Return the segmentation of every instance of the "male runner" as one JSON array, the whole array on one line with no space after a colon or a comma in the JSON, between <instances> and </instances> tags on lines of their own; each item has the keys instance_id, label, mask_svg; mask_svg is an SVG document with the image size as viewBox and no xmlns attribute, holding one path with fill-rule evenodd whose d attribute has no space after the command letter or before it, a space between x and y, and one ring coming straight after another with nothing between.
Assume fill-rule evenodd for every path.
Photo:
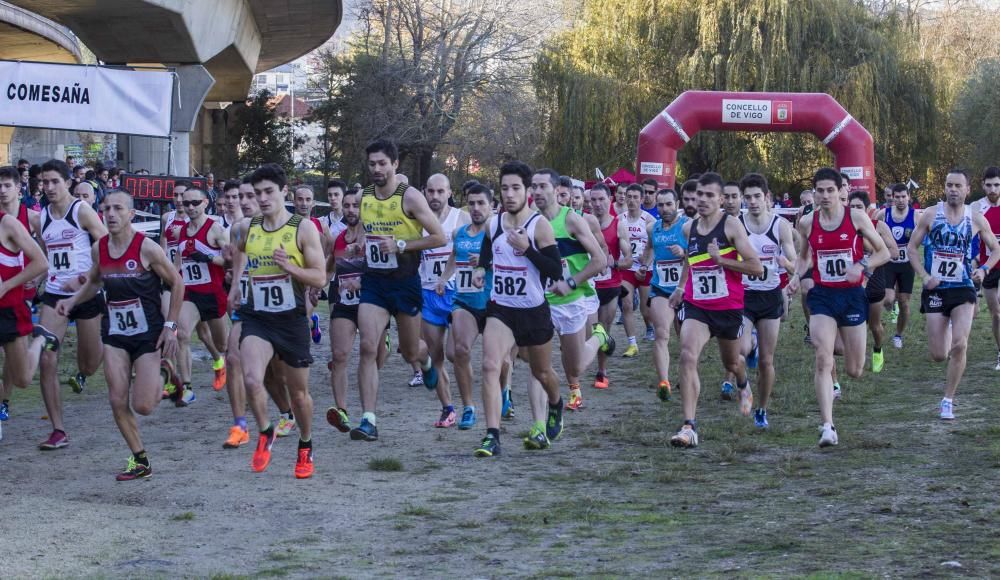
<instances>
[{"instance_id":1,"label":"male runner","mask_svg":"<svg viewBox=\"0 0 1000 580\"><path fill-rule=\"evenodd\" d=\"M85 283L74 295L60 301L55 308L64 317L78 304L91 300L103 285L107 299L107 314L102 324L104 370L114 419L131 452L125 469L117 477L118 482L150 477L153 473L140 436L135 413L146 416L152 413L161 399L160 394L171 370L161 363L161 355L172 356L178 347L176 318L181 310L183 283L175 268L158 245L132 228L132 220L135 215L132 196L126 192L118 190L108 193L102 204L109 233L93 245L91 266ZM166 322L161 312L161 287L164 283L172 289L171 302Z\"/></svg>"},{"instance_id":2,"label":"male runner","mask_svg":"<svg viewBox=\"0 0 1000 580\"><path fill-rule=\"evenodd\" d=\"M888 261L890 255L885 243L877 233L867 213L850 210L841 199L843 177L833 168L821 168L814 174L813 183L817 207L810 219L804 219L796 226L801 236L796 271L806 272L811 261L813 286L806 296L810 312L809 325L811 339L815 352L815 385L822 423L819 447L838 445L839 437L833 421L834 378L834 350L838 334L843 344L845 372L851 377L859 378L863 372L866 348L868 307L863 284L864 276ZM873 249L867 265L863 259L864 241Z\"/></svg>"},{"instance_id":3,"label":"male runner","mask_svg":"<svg viewBox=\"0 0 1000 580\"><path fill-rule=\"evenodd\" d=\"M687 216L678 211L678 195L673 189L662 189L656 195L659 218L649 228L647 245L641 258L640 272L653 271L650 287L649 311L655 329L654 360L658 376L657 396L664 401L670 400L672 389L669 379L669 342L670 332L674 324L675 310L669 303L670 297L677 288L680 281L685 253L686 240L683 229L688 220Z\"/></svg>"},{"instance_id":4,"label":"male runner","mask_svg":"<svg viewBox=\"0 0 1000 580\"><path fill-rule=\"evenodd\" d=\"M936 362L947 361L945 394L940 404L940 419L954 420L954 397L965 370L969 337L976 308L976 294L974 283L981 283L985 276L1000 262L1000 245L983 215L965 202L970 190L969 176L964 170L955 168L948 172L944 186L946 200L938 203L935 210L926 211L920 216L908 243L908 256L913 268L923 281L923 290L921 294L921 312L925 314L930 356ZM991 255L984 263L974 270L971 266L974 249L973 240L978 234ZM919 259L918 251L922 246L924 250L923 260Z\"/></svg>"},{"instance_id":5,"label":"male runner","mask_svg":"<svg viewBox=\"0 0 1000 580\"><path fill-rule=\"evenodd\" d=\"M230 241L221 225L204 213L209 201L206 192L191 187L183 192L181 202L189 221L181 230L178 240L178 250L174 260L183 280L184 291L183 304L178 322L177 336L179 349L177 371L182 383L183 394L179 402L189 404L195 401L196 397L191 385L192 365L190 342L192 333L199 321L207 323L210 334L210 341L218 352L224 352L227 341L228 327L226 319L226 292L224 288L225 260L221 251ZM225 387L226 379L225 357L220 354L213 359L214 378L213 387L217 392Z\"/></svg>"},{"instance_id":6,"label":"male runner","mask_svg":"<svg viewBox=\"0 0 1000 580\"><path fill-rule=\"evenodd\" d=\"M626 192L627 212L618 216L627 229L633 263L629 269L622 272L622 285L627 292L622 301L622 310L628 345L622 357L635 357L638 353L635 324L633 295L638 291L641 316L647 328L647 336L652 332L647 303L649 295L650 272L639 273L640 260L648 240L648 229L655 221L654 217L641 209L642 186L636 184L628 185ZM656 338L654 333L650 338Z\"/></svg>"},{"instance_id":7,"label":"male runner","mask_svg":"<svg viewBox=\"0 0 1000 580\"><path fill-rule=\"evenodd\" d=\"M589 211L585 211L585 197L583 188L575 184L572 189L571 197L569 206L571 209L579 214L590 213Z\"/></svg>"},{"instance_id":8,"label":"male runner","mask_svg":"<svg viewBox=\"0 0 1000 580\"><path fill-rule=\"evenodd\" d=\"M685 224L682 231L687 243L687 258L678 287L671 295L670 304L674 307L683 306L678 316L681 321L680 340L681 348L680 377L684 422L681 428L670 440L674 447L694 447L698 445L696 414L700 385L698 366L702 351L710 338L717 337L723 366L736 376L741 413L749 417L752 407L752 395L744 361L740 353L740 340L744 301L743 274L761 277L765 272L740 220L720 211L724 181L718 173L708 172L700 176L697 183L697 218Z\"/></svg>"},{"instance_id":9,"label":"male runner","mask_svg":"<svg viewBox=\"0 0 1000 580\"><path fill-rule=\"evenodd\" d=\"M986 168L983 173L982 184L986 196L980 200L979 209L990 226L994 239L1000 240L1000 167L992 166ZM991 317L992 330L998 352L995 370L1000 371L1000 293L997 288L1000 283L1000 266L996 266L985 276L982 286ZM985 240L981 239L979 252L976 266L978 267L986 263L991 256ZM985 233L981 237L989 237Z\"/></svg>"},{"instance_id":10,"label":"male runner","mask_svg":"<svg viewBox=\"0 0 1000 580\"><path fill-rule=\"evenodd\" d=\"M227 374L226 388L233 417L233 421L223 447L232 450L250 442L246 417L246 398L239 347L242 326L237 311L230 311L230 317L232 322L228 337L225 359ZM232 220L229 232L229 244L222 249L229 267L227 274L230 280L229 291L236 285L240 288L243 303L249 291L249 280L246 274L235 280L232 277L234 251L239 245L242 233L246 231L250 219L260 212L249 179L235 182L237 186L235 190L229 187L231 182L226 183L224 194L227 213ZM236 193L235 208L232 197Z\"/></svg>"},{"instance_id":11,"label":"male runner","mask_svg":"<svg viewBox=\"0 0 1000 580\"><path fill-rule=\"evenodd\" d=\"M322 220L312 216L315 205L315 194L311 186L305 185L297 185L294 190L293 204L296 214L302 216L304 221L311 221L320 232L321 242L325 257L329 255L333 240L328 226L329 220ZM309 298L306 302L306 313L311 325L311 335L314 343L319 344L322 337L318 316L313 312L319 298L320 289L310 289Z\"/></svg>"},{"instance_id":12,"label":"male runner","mask_svg":"<svg viewBox=\"0 0 1000 580\"><path fill-rule=\"evenodd\" d=\"M556 203L560 206L565 207L569 207L572 194L573 183L571 178L567 176L560 176L555 191Z\"/></svg>"},{"instance_id":13,"label":"male runner","mask_svg":"<svg viewBox=\"0 0 1000 580\"><path fill-rule=\"evenodd\" d=\"M641 210L648 213L656 219L659 219L657 197L657 192L659 186L656 180L651 178L647 178L642 183L642 197Z\"/></svg>"},{"instance_id":14,"label":"male runner","mask_svg":"<svg viewBox=\"0 0 1000 580\"><path fill-rule=\"evenodd\" d=\"M599 303L598 322L606 329L611 327L618 307L618 301L622 296L622 271L630 267L633 262L627 229L623 220L610 214L611 201L609 189L602 182L594 185L591 191L591 207L593 216L597 219L608 251L608 266L603 272L592 279L595 283ZM607 389L609 385L607 366L608 355L600 349L598 355L598 369L593 386L598 389Z\"/></svg>"},{"instance_id":15,"label":"male runner","mask_svg":"<svg viewBox=\"0 0 1000 580\"><path fill-rule=\"evenodd\" d=\"M86 377L96 372L101 362L100 319L105 307L103 295L95 295L89 300L80 302L66 315L59 314L55 307L58 301L71 295L85 282L92 265L91 242L108 234L93 207L71 197L68 188L70 170L63 161L51 160L42 165L40 177L43 190L49 202L41 213L41 236L48 258L48 273L40 313L40 325L52 332L60 342L64 338L69 322L75 319L77 330L77 361L79 373L73 391L82 392ZM70 442L63 425L63 411L58 378L58 353L48 350L41 357L40 381L43 398L54 431L39 447L45 451L64 447Z\"/></svg>"},{"instance_id":16,"label":"male runner","mask_svg":"<svg viewBox=\"0 0 1000 580\"><path fill-rule=\"evenodd\" d=\"M886 292L885 279L887 264L874 269L865 286L865 291L868 303L868 323L871 331L873 343L872 356L872 372L878 374L884 369L884 354L883 350L885 329L882 319L883 307ZM849 208L856 210L867 212L870 206L868 193L860 190L852 192L849 196ZM896 242L886 223L874 217L872 221L876 231L882 238L888 248L896 248ZM864 252L865 260L869 259L871 254L871 247L866 245ZM835 383L835 394L839 391Z\"/></svg>"},{"instance_id":17,"label":"male runner","mask_svg":"<svg viewBox=\"0 0 1000 580\"><path fill-rule=\"evenodd\" d=\"M482 288L486 270L492 270L493 277L483 345L483 396L488 432L475 452L476 457L492 457L500 454L501 372L505 358L515 345L521 348L529 363L532 375L544 388L548 404L539 409L536 397L529 397L534 421L532 432L542 435L532 446L543 446L561 436L563 403L559 391L559 381L551 363L551 340L554 333L549 304L544 297L547 280L559 280L562 276L561 258L551 226L547 220L529 207L527 197L534 173L528 165L518 161L505 163L500 169L500 189L504 212L490 220L474 275L474 283Z\"/></svg>"},{"instance_id":18,"label":"male runner","mask_svg":"<svg viewBox=\"0 0 1000 580\"><path fill-rule=\"evenodd\" d=\"M730 181L725 183L723 190L722 209L726 214L739 218L742 214L742 208L743 202L742 193L739 182Z\"/></svg>"},{"instance_id":19,"label":"male runner","mask_svg":"<svg viewBox=\"0 0 1000 580\"><path fill-rule=\"evenodd\" d=\"M624 216L628 210L626 200L626 192L628 185L623 183L615 185L614 203L611 207L611 214L614 216Z\"/></svg>"},{"instance_id":20,"label":"male runner","mask_svg":"<svg viewBox=\"0 0 1000 580\"><path fill-rule=\"evenodd\" d=\"M698 215L697 204L697 192L698 184L696 179L689 179L682 184L681 191L681 200L684 213L689 219L693 219Z\"/></svg>"},{"instance_id":21,"label":"male runner","mask_svg":"<svg viewBox=\"0 0 1000 580\"><path fill-rule=\"evenodd\" d=\"M428 206L439 222L446 241L444 246L426 250L421 254L420 275L422 290L422 311L421 336L426 345L434 367L438 369L437 395L442 406L440 417L433 423L436 428L446 428L456 425L456 415L451 396L450 379L445 366L445 342L455 295L454 279L442 277L452 253L452 237L455 229L470 222L469 214L449 205L453 193L448 178L440 172L428 178L424 193ZM471 397L463 399L463 418L471 410L474 419Z\"/></svg>"},{"instance_id":22,"label":"male runner","mask_svg":"<svg viewBox=\"0 0 1000 580\"><path fill-rule=\"evenodd\" d=\"M308 387L310 356L309 330L304 308L306 286L321 287L328 281L319 234L315 227L299 227L303 219L286 211L284 204L287 180L283 169L274 164L266 164L252 174L251 179L261 214L252 219L235 252L234 278L239 279L245 268L249 275L249 290L245 304L239 307L239 316L242 322L240 351L247 397L261 433L250 467L256 472L264 471L270 462L271 450L276 435L274 425L270 422L264 392L265 371L273 356L278 357L300 432L295 478L309 478L314 472L311 435L312 401ZM229 295L229 309L235 309L241 301L240 285L235 284Z\"/></svg>"},{"instance_id":23,"label":"male runner","mask_svg":"<svg viewBox=\"0 0 1000 580\"><path fill-rule=\"evenodd\" d=\"M747 211L740 219L763 267L763 275L744 274L744 327L756 329L757 383L758 387L757 408L753 411L756 428L768 428L767 407L775 381L774 357L785 303L780 276L782 269L788 272L793 293L798 286L798 278L795 274L796 255L792 230L790 222L773 212L773 199L766 178L760 174L750 173L743 177L739 185L742 197L746 201ZM746 357L755 348L751 343L749 333L743 333L743 353Z\"/></svg>"},{"instance_id":24,"label":"male runner","mask_svg":"<svg viewBox=\"0 0 1000 580\"><path fill-rule=\"evenodd\" d=\"M588 302L596 293L588 280L606 269L606 252L602 250L584 217L556 203L555 191L560 182L560 175L552 169L539 169L533 174L531 185L532 198L537 210L549 221L561 258L561 280L554 280L545 293L555 330L560 335L560 353L569 390L568 410L575 411L582 408L583 400L579 380L600 349L607 354L614 351L614 343L604 328L598 324L593 330L593 336L588 339L586 330L590 308ZM525 442L533 448L545 447L543 430L535 425ZM538 399L539 407L544 396L538 383L532 380L529 384L529 396Z\"/></svg>"},{"instance_id":25,"label":"male runner","mask_svg":"<svg viewBox=\"0 0 1000 580\"><path fill-rule=\"evenodd\" d=\"M331 240L335 239L347 226L343 221L344 213L342 207L342 201L343 197L348 191L346 184L340 180L335 179L329 181L327 187L328 201L330 210L326 217L326 225L330 235Z\"/></svg>"},{"instance_id":26,"label":"male runner","mask_svg":"<svg viewBox=\"0 0 1000 580\"><path fill-rule=\"evenodd\" d=\"M724 184L722 198L722 209L727 215L738 218L742 216L742 195L739 183L730 181ZM740 351L745 357L747 368L756 368L758 348L756 344L756 332L752 324L748 325L751 329L750 336L743 337L742 342L750 341L750 349L747 353ZM720 398L726 401L733 400L736 393L735 386L736 378L731 372L726 372L721 387Z\"/></svg>"},{"instance_id":27,"label":"male runner","mask_svg":"<svg viewBox=\"0 0 1000 580\"><path fill-rule=\"evenodd\" d=\"M373 183L364 190L361 200L361 220L366 232L365 244L366 268L361 281L362 291L359 308L360 351L358 376L363 412L360 424L351 431L352 440L376 441L378 437L375 412L379 385L379 374L376 361L385 328L391 317L395 317L401 352L408 364L419 363L423 374L423 383L430 390L437 389L437 369L433 367L426 344L420 337L422 298L420 277L418 271L421 252L442 246L446 241L439 222L420 191L397 180L398 152L395 144L386 140L377 140L366 147L367 165Z\"/></svg>"},{"instance_id":28,"label":"male runner","mask_svg":"<svg viewBox=\"0 0 1000 580\"><path fill-rule=\"evenodd\" d=\"M910 299L912 294L915 276L915 271L907 255L909 238L921 213L912 207L908 187L904 184L898 183L892 186L892 206L887 210L879 212L877 219L886 223L895 241L895 247L889 247L892 258L884 269L886 294L884 304L886 309L893 308L893 303L898 303L899 312L896 321L896 331L892 340L894 348L901 349L904 343L903 336L910 317Z\"/></svg>"}]
</instances>

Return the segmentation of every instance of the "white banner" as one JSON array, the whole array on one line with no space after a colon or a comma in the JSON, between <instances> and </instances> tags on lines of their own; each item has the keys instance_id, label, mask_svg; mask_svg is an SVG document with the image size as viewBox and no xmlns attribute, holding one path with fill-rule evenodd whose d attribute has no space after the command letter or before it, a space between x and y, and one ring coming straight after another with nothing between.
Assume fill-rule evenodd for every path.
<instances>
[{"instance_id":1,"label":"white banner","mask_svg":"<svg viewBox=\"0 0 1000 580\"><path fill-rule=\"evenodd\" d=\"M65 65L28 62L0 61L0 125L59 129L165 137L170 136L173 77L169 72L128 70L94 66Z\"/></svg>"},{"instance_id":2,"label":"white banner","mask_svg":"<svg viewBox=\"0 0 1000 580\"><path fill-rule=\"evenodd\" d=\"M723 99L722 120L723 123L758 124L771 124L771 100Z\"/></svg>"}]
</instances>

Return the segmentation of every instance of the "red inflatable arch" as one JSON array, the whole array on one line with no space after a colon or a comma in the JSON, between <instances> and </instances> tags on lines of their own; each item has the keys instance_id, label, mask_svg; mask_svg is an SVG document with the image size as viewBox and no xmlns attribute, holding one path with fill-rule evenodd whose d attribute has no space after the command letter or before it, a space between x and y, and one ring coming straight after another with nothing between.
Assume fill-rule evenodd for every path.
<instances>
[{"instance_id":1,"label":"red inflatable arch","mask_svg":"<svg viewBox=\"0 0 1000 580\"><path fill-rule=\"evenodd\" d=\"M682 94L643 128L639 135L637 157L638 181L651 178L668 187L674 187L677 153L699 131L804 132L813 133L834 154L836 167L851 177L851 188L874 193L874 145L870 133L829 95L821 93L786 93L687 91Z\"/></svg>"}]
</instances>

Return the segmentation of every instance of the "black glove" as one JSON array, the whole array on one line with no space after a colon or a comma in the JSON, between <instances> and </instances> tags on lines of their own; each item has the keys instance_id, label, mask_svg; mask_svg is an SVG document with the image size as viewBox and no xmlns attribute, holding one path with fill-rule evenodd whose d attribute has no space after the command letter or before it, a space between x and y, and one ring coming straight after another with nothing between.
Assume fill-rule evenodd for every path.
<instances>
[{"instance_id":1,"label":"black glove","mask_svg":"<svg viewBox=\"0 0 1000 580\"><path fill-rule=\"evenodd\" d=\"M193 261L203 263L209 263L213 261L213 257L199 251L195 251L188 255L187 258Z\"/></svg>"}]
</instances>

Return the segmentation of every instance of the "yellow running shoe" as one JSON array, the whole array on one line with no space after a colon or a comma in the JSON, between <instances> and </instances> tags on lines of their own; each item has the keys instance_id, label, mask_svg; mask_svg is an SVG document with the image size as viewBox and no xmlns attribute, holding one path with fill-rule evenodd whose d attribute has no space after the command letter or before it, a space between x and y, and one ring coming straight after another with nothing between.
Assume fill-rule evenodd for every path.
<instances>
[{"instance_id":1,"label":"yellow running shoe","mask_svg":"<svg viewBox=\"0 0 1000 580\"><path fill-rule=\"evenodd\" d=\"M884 352L875 352L873 349L872 358L872 373L879 373L883 370L884 366Z\"/></svg>"},{"instance_id":2,"label":"yellow running shoe","mask_svg":"<svg viewBox=\"0 0 1000 580\"><path fill-rule=\"evenodd\" d=\"M582 408L583 404L583 398L581 392L579 388L575 389L571 389L569 392L569 401L565 404L566 409L572 411L576 411Z\"/></svg>"},{"instance_id":3,"label":"yellow running shoe","mask_svg":"<svg viewBox=\"0 0 1000 580\"><path fill-rule=\"evenodd\" d=\"M625 350L621 356L628 358L634 357L638 354L639 350L636 344L630 344Z\"/></svg>"}]
</instances>

